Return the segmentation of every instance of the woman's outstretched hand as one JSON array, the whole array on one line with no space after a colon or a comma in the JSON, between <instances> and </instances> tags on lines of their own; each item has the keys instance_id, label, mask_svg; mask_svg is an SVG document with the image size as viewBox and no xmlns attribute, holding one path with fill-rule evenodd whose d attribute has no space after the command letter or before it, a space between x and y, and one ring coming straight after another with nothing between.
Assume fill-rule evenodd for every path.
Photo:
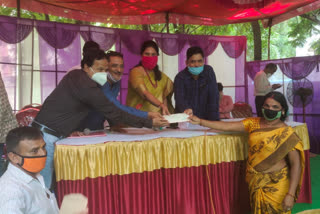
<instances>
[{"instance_id":1,"label":"woman's outstretched hand","mask_svg":"<svg viewBox=\"0 0 320 214\"><path fill-rule=\"evenodd\" d=\"M200 121L201 121L197 116L193 115L189 117L190 122L189 120L189 122L196 125L200 125Z\"/></svg>"}]
</instances>

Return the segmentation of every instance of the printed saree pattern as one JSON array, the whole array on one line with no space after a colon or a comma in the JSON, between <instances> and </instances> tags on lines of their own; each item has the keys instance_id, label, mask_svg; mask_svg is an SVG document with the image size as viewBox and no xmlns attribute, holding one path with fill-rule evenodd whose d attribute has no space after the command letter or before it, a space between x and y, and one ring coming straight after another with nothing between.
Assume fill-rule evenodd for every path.
<instances>
[{"instance_id":1,"label":"printed saree pattern","mask_svg":"<svg viewBox=\"0 0 320 214\"><path fill-rule=\"evenodd\" d=\"M254 214L267 214L290 213L292 211L285 212L282 208L282 202L288 191L289 187L290 168L286 167L278 171L266 173L263 172L271 167L281 160L286 158L287 154L291 151L296 150L300 153L300 161L302 168L299 184L296 191L296 199L299 193L302 181L302 177L304 168L304 156L302 140L297 136L292 127L270 128L260 129L260 127L256 125L253 126L257 129L251 131L249 138L249 146L247 166L246 179L249 185L251 209ZM250 123L244 122L245 125ZM253 118L251 119L255 120L257 119Z\"/></svg>"},{"instance_id":2,"label":"printed saree pattern","mask_svg":"<svg viewBox=\"0 0 320 214\"><path fill-rule=\"evenodd\" d=\"M154 72L149 72L149 76L139 71L131 71L129 79L129 85L126 103L127 105L140 110L150 112L160 112L161 114L161 109L157 107L152 104L146 99L144 97L140 96L139 91L147 90L163 104L165 98L168 102L168 109L172 114L173 108L171 103L171 99L173 91L173 83L162 71L161 76L162 77L160 81L155 81Z\"/></svg>"}]
</instances>

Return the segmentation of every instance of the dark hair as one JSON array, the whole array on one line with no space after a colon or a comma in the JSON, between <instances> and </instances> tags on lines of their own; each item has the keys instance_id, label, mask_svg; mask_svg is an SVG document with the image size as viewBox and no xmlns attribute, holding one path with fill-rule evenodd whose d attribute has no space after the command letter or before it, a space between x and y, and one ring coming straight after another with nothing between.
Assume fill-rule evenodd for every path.
<instances>
[{"instance_id":1,"label":"dark hair","mask_svg":"<svg viewBox=\"0 0 320 214\"><path fill-rule=\"evenodd\" d=\"M93 41L89 41L85 42L85 43L82 50L83 50L83 55L85 55L88 51L95 50L99 50L100 48L99 44Z\"/></svg>"},{"instance_id":2,"label":"dark hair","mask_svg":"<svg viewBox=\"0 0 320 214\"><path fill-rule=\"evenodd\" d=\"M140 54L141 56L145 50L150 47L152 47L157 53L158 56L159 54L159 48L157 44L155 44L157 43L151 40L148 40L144 42L141 47ZM161 75L161 70L160 72L159 67L157 64L156 66L153 70L155 75L155 81L160 81L162 76ZM134 67L141 66L142 66L142 62L140 61L138 65Z\"/></svg>"},{"instance_id":3,"label":"dark hair","mask_svg":"<svg viewBox=\"0 0 320 214\"><path fill-rule=\"evenodd\" d=\"M217 83L218 87L218 91L220 92L223 91L223 87L222 83L218 82L220 83Z\"/></svg>"},{"instance_id":4,"label":"dark hair","mask_svg":"<svg viewBox=\"0 0 320 214\"><path fill-rule=\"evenodd\" d=\"M269 70L272 71L270 70L275 71L277 70L277 65L273 63L268 63L265 67L264 71L265 70Z\"/></svg>"},{"instance_id":5,"label":"dark hair","mask_svg":"<svg viewBox=\"0 0 320 214\"><path fill-rule=\"evenodd\" d=\"M159 54L159 48L157 44L152 40L148 40L144 42L141 47L140 51L140 55L142 55L145 50L149 47L150 47L154 48L157 53L158 56Z\"/></svg>"},{"instance_id":6,"label":"dark hair","mask_svg":"<svg viewBox=\"0 0 320 214\"><path fill-rule=\"evenodd\" d=\"M81 62L81 68L85 68L84 67L85 64L90 67L93 65L95 59L96 60L107 59L105 52L103 50L97 49L99 50L90 50L87 52L86 53L83 57L83 58Z\"/></svg>"},{"instance_id":7,"label":"dark hair","mask_svg":"<svg viewBox=\"0 0 320 214\"><path fill-rule=\"evenodd\" d=\"M288 105L285 97L282 93L275 91L271 92L269 92L264 98L264 102L269 98L271 98L280 103L281 107L285 110L284 114L281 115L280 120L283 121L287 118L288 114Z\"/></svg>"},{"instance_id":8,"label":"dark hair","mask_svg":"<svg viewBox=\"0 0 320 214\"><path fill-rule=\"evenodd\" d=\"M20 142L24 140L37 140L42 138L43 137L42 132L38 129L33 127L23 126L25 127L20 127L13 129L9 131L6 137L6 145L7 153L12 152L16 152L16 150L18 147Z\"/></svg>"},{"instance_id":9,"label":"dark hair","mask_svg":"<svg viewBox=\"0 0 320 214\"><path fill-rule=\"evenodd\" d=\"M187 60L189 60L189 57L190 59L193 55L197 54L201 54L204 59L204 54L202 49L201 48L197 46L193 46L193 47L188 48L186 55L187 56Z\"/></svg>"},{"instance_id":10,"label":"dark hair","mask_svg":"<svg viewBox=\"0 0 320 214\"><path fill-rule=\"evenodd\" d=\"M123 54L119 52L113 51L108 51L106 55L106 57L109 63L110 61L110 57L119 57L123 59Z\"/></svg>"}]
</instances>

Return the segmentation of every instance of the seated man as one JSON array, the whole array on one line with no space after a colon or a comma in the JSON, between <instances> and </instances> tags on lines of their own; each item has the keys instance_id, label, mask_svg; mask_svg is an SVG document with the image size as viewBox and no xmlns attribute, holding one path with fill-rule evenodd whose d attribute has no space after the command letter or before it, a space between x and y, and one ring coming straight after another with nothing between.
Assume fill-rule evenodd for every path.
<instances>
[{"instance_id":1,"label":"seated man","mask_svg":"<svg viewBox=\"0 0 320 214\"><path fill-rule=\"evenodd\" d=\"M26 126L13 129L8 134L6 138L6 142L9 165L6 171L0 179L0 214L27 214L31 213L38 214L58 214L59 210L56 201L55 197L45 186L43 177L39 173L45 166L47 154L45 147L45 143L42 137L42 133L36 128Z\"/></svg>"},{"instance_id":2,"label":"seated man","mask_svg":"<svg viewBox=\"0 0 320 214\"><path fill-rule=\"evenodd\" d=\"M118 94L119 96L121 82L120 81L124 72L124 68L123 55L118 52L110 51L106 54L108 62L107 82L102 86L102 90L104 94L111 102L124 111L136 116L146 118L152 118L161 117L161 114L157 112L149 112L141 111L131 107L123 105L117 100ZM97 130L105 128L103 125L105 120L104 116L98 112L94 111L89 113L87 117L77 130L82 131L86 128L93 130Z\"/></svg>"},{"instance_id":3,"label":"seated man","mask_svg":"<svg viewBox=\"0 0 320 214\"><path fill-rule=\"evenodd\" d=\"M220 119L230 119L231 117L230 111L231 112L233 108L233 102L231 96L225 95L224 95L223 91L223 87L222 83L219 82L218 84L219 98L219 107Z\"/></svg>"},{"instance_id":4,"label":"seated man","mask_svg":"<svg viewBox=\"0 0 320 214\"><path fill-rule=\"evenodd\" d=\"M51 186L53 167L54 143L59 140L69 136L80 124L87 116L90 111L100 111L105 118L115 124L122 124L134 127L145 127L152 128L152 126L167 126L168 122L162 118L149 119L135 116L128 113L120 109L107 99L100 88L107 82L107 76L108 62L105 53L101 50L94 50L85 54L81 64L82 70L73 70L66 74L57 86L44 102L40 111L30 126L40 129L43 133L46 144L46 149L48 154L46 166L41 172L44 177L45 183L48 188Z\"/></svg>"},{"instance_id":5,"label":"seated man","mask_svg":"<svg viewBox=\"0 0 320 214\"><path fill-rule=\"evenodd\" d=\"M199 47L190 47L187 51L187 62L186 60L187 67L176 75L174 82L174 95L177 113L184 112L190 115L193 114L201 118L209 120L219 120L219 94L215 74L212 67L208 65L204 65L204 55L202 49Z\"/></svg>"}]
</instances>

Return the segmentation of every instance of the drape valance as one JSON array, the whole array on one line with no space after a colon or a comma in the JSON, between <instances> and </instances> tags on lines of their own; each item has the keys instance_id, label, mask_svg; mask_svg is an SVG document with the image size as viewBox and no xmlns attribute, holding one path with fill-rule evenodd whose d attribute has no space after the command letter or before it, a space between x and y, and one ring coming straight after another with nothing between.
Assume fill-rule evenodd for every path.
<instances>
[{"instance_id":1,"label":"drape valance","mask_svg":"<svg viewBox=\"0 0 320 214\"><path fill-rule=\"evenodd\" d=\"M157 33L146 31L129 30L108 28L92 26L87 26L32 20L27 20L10 17L0 16L0 39L7 43L11 43L12 44L20 42L26 38L35 26L40 36L53 48L62 49L67 47L73 42L79 32L85 41L93 40L97 42L103 50L109 50L117 41L121 41L129 50L131 52L135 54L140 54L140 47L143 42L150 39L155 39L159 45L160 49L166 54L171 56L179 54L186 44L192 46L200 46L204 51L205 56L210 56L218 46L219 42L229 57L236 58L240 56L246 48L246 37L242 36L204 36L177 34L171 34Z\"/></svg>"},{"instance_id":2,"label":"drape valance","mask_svg":"<svg viewBox=\"0 0 320 214\"><path fill-rule=\"evenodd\" d=\"M250 78L253 80L257 72L264 68L262 67L268 63L274 63L278 65L282 73L289 78L295 80L299 80L304 78L308 76L316 67L317 70L315 71L319 72L319 67L318 65L320 61L320 55L316 55L318 56L297 57L285 59L272 60L264 61L255 61L246 63L246 71Z\"/></svg>"}]
</instances>

